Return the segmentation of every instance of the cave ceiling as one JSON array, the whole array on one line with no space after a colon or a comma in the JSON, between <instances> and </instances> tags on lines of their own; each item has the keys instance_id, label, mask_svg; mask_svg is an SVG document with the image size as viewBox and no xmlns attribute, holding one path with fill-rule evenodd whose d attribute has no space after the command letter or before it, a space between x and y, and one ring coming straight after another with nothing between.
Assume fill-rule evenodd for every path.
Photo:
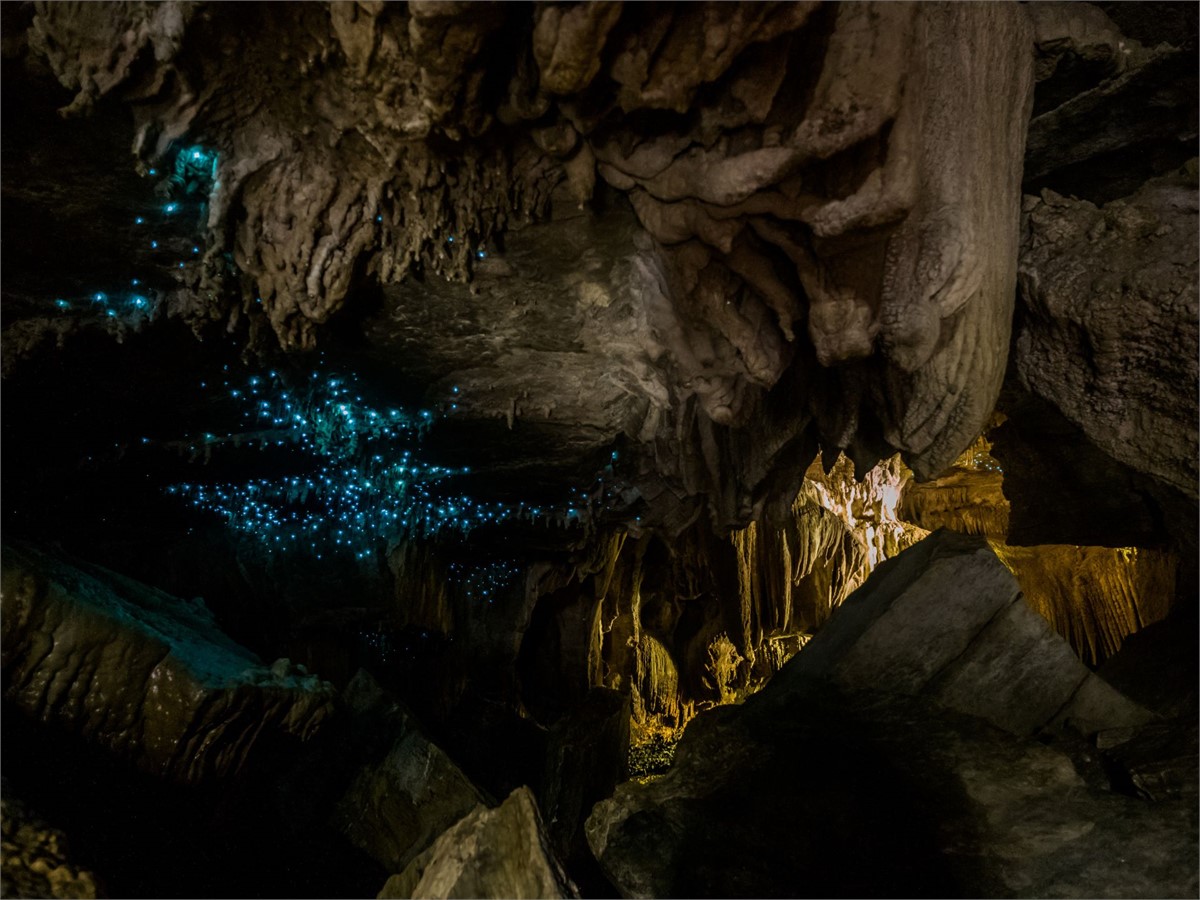
<instances>
[{"instance_id":1,"label":"cave ceiling","mask_svg":"<svg viewBox=\"0 0 1200 900\"><path fill-rule=\"evenodd\" d=\"M898 451L920 479L942 472L987 425L1008 365L1023 187L1096 157L1136 151L1138 136L1162 138L1189 97L1174 85L1185 54L1169 46L1128 60L1111 50L1120 33L1090 20L996 4L501 4L447 3L165 4L6 4L4 30L4 374L23 385L23 361L57 348L157 341L161 349L138 391L160 391L161 418L188 420L212 402L195 396L197 384L231 389L271 366L356 373L382 403L411 403L439 411L441 458L492 499L572 503L608 479L591 497L612 520L674 532L703 515L724 529L748 521L768 498L790 497L815 454L845 452L860 472ZM1134 103L1142 84L1168 84L1147 120L1088 142L1076 133L1101 80L1109 103ZM184 349L183 326L202 341ZM79 367L105 365L81 352Z\"/></svg>"}]
</instances>

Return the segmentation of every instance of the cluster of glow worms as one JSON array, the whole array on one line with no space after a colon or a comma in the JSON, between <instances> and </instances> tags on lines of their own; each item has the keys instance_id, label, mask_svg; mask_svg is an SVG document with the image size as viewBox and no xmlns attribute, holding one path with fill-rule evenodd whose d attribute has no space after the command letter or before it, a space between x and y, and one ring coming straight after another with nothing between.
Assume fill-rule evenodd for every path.
<instances>
[{"instance_id":1,"label":"cluster of glow worms","mask_svg":"<svg viewBox=\"0 0 1200 900\"><path fill-rule=\"evenodd\" d=\"M413 446L443 414L424 409L414 413L394 407L378 408L363 399L355 376L312 372L300 386L274 372L251 377L237 388L223 382L221 390L242 406L247 429L223 436L208 433L187 445L195 457L222 446L294 447L308 465L303 473L231 483L190 482L173 485L166 490L198 508L219 515L230 527L259 539L270 549L306 548L319 559L329 550L353 552L360 559L368 557L373 543L425 538L451 533L464 536L478 527L513 519L538 520L553 516L566 525L579 518L579 510L571 505L564 512L520 503L486 502L435 487L470 472L469 467L454 468L427 463L414 456Z\"/></svg>"},{"instance_id":2,"label":"cluster of glow worms","mask_svg":"<svg viewBox=\"0 0 1200 900\"><path fill-rule=\"evenodd\" d=\"M59 296L52 303L61 314L92 313L111 319L119 318L133 320L149 315L153 311L155 304L141 277L132 277L127 285L95 291L82 297L67 298ZM173 173L168 182L169 197L161 208L160 224L164 224L182 211L181 198L197 195L207 198L216 182L218 153L199 146L183 148L176 155ZM137 215L134 220L134 226L149 228L153 227L145 215ZM148 239L149 248L154 251L160 250L160 236L151 234ZM191 243L188 257L197 258L201 253L201 246ZM154 179L160 174L157 168L150 168L147 174ZM174 265L181 270L186 268L186 260L180 259Z\"/></svg>"},{"instance_id":3,"label":"cluster of glow worms","mask_svg":"<svg viewBox=\"0 0 1200 900\"><path fill-rule=\"evenodd\" d=\"M461 586L464 596L469 600L485 601L490 604L506 590L510 588L523 573L523 568L508 561L497 561L486 564L471 566L460 563L450 563L449 570L451 579Z\"/></svg>"}]
</instances>

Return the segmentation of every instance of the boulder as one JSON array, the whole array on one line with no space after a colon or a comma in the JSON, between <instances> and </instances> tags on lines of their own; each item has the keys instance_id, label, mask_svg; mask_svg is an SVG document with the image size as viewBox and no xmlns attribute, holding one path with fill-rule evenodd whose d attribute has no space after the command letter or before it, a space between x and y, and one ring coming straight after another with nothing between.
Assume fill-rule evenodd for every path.
<instances>
[{"instance_id":1,"label":"boulder","mask_svg":"<svg viewBox=\"0 0 1200 900\"><path fill-rule=\"evenodd\" d=\"M526 786L513 792L499 807L491 810L480 804L439 837L435 843L416 858L400 873L389 878L378 898L435 898L563 898L580 896L556 859L532 794Z\"/></svg>"},{"instance_id":2,"label":"boulder","mask_svg":"<svg viewBox=\"0 0 1200 900\"><path fill-rule=\"evenodd\" d=\"M67 729L156 774L187 783L242 772L257 746L270 735L310 738L332 710L333 686L282 659L267 668L256 656L221 633L203 601L177 598L102 568L67 556L22 546L3 548L2 598L4 697L32 717Z\"/></svg>"},{"instance_id":3,"label":"boulder","mask_svg":"<svg viewBox=\"0 0 1200 900\"><path fill-rule=\"evenodd\" d=\"M1198 750L1198 725L1194 713L1192 717L1151 723L1139 728L1115 729L1097 734L1097 747L1110 766L1128 779L1126 786L1141 796L1154 800L1176 797L1185 797L1195 803L1200 790L1200 754Z\"/></svg>"},{"instance_id":4,"label":"boulder","mask_svg":"<svg viewBox=\"0 0 1200 900\"><path fill-rule=\"evenodd\" d=\"M1195 803L1179 800L1153 803L1087 785L1064 752L940 707L927 698L844 690L808 679L777 680L742 705L703 713L686 730L670 773L646 785L627 783L595 808L585 827L593 852L623 897L755 897L984 896L1135 897L1194 896L1198 887Z\"/></svg>"},{"instance_id":5,"label":"boulder","mask_svg":"<svg viewBox=\"0 0 1200 900\"><path fill-rule=\"evenodd\" d=\"M741 704L703 712L686 729L669 772L648 784L625 783L593 809L584 829L601 868L623 896L1191 896L1198 889L1196 818L1175 742L1152 748L1151 715L1088 671L1040 616L1024 605L1016 582L980 537L939 531L880 566L764 689ZM1110 784L1098 766L1076 768L1083 739L1061 728L1065 723L1086 734L1101 733L1107 747L1129 743L1126 770ZM1132 797L1136 776L1152 788Z\"/></svg>"},{"instance_id":6,"label":"boulder","mask_svg":"<svg viewBox=\"0 0 1200 900\"><path fill-rule=\"evenodd\" d=\"M367 673L361 669L345 690L344 699L354 723L357 740L372 757L360 768L336 807L335 824L348 840L390 871L401 871L455 822L486 800L455 763L425 736L415 719L400 703L387 695Z\"/></svg>"},{"instance_id":7,"label":"boulder","mask_svg":"<svg viewBox=\"0 0 1200 900\"><path fill-rule=\"evenodd\" d=\"M813 679L830 682L850 691L871 690L926 696L947 707L985 719L1014 734L1028 735L1047 728L1070 727L1084 734L1147 722L1153 715L1116 691L1087 668L1041 616L1028 607L1012 574L995 555L984 538L941 530L879 566L865 584L844 603L824 627L779 675L776 680Z\"/></svg>"},{"instance_id":8,"label":"boulder","mask_svg":"<svg viewBox=\"0 0 1200 900\"><path fill-rule=\"evenodd\" d=\"M617 784L624 779L630 742L631 695L604 688L593 688L579 708L556 722L549 730L541 806L554 847L563 859L569 859L577 849L587 853L582 831L583 821L595 803L611 795Z\"/></svg>"},{"instance_id":9,"label":"boulder","mask_svg":"<svg viewBox=\"0 0 1200 900\"><path fill-rule=\"evenodd\" d=\"M1194 501L1198 497L1198 433L1196 395L1200 341L1197 284L1197 183L1195 162L1179 173L1147 182L1135 195L1100 206L1047 193L1026 199L1025 231L1019 269L1021 312L1012 361L1023 387L1050 401L1105 454ZM1194 533L1194 515L1187 525Z\"/></svg>"}]
</instances>

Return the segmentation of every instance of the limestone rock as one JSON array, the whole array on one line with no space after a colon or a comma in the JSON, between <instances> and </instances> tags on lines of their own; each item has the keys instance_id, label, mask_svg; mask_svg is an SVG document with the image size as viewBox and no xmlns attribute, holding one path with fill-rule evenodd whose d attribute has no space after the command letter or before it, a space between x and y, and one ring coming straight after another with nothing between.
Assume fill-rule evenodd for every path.
<instances>
[{"instance_id":1,"label":"limestone rock","mask_svg":"<svg viewBox=\"0 0 1200 900\"><path fill-rule=\"evenodd\" d=\"M929 697L957 711L981 717L1014 734L1027 735L1046 728L1068 726L1084 734L1147 721L1152 715L1120 694L1087 669L1046 621L1024 603L1018 583L981 538L942 530L879 566L777 678L818 678L852 691L870 689Z\"/></svg>"},{"instance_id":2,"label":"limestone rock","mask_svg":"<svg viewBox=\"0 0 1200 900\"><path fill-rule=\"evenodd\" d=\"M1182 797L1195 801L1200 791L1200 758L1198 754L1198 726L1195 717L1150 723L1139 728L1116 729L1097 734L1097 747L1113 767L1122 772L1128 783L1139 795L1154 800Z\"/></svg>"},{"instance_id":3,"label":"limestone rock","mask_svg":"<svg viewBox=\"0 0 1200 900\"><path fill-rule=\"evenodd\" d=\"M1044 545L1036 547L1014 547L995 542L990 545L998 557L1012 570L1022 589L1026 603L1050 623L1051 627L1069 642L1086 664L1097 665L1117 653L1126 637L1167 617L1176 596L1175 571L1177 561L1168 553L1136 548L1083 547L1072 545Z\"/></svg>"},{"instance_id":4,"label":"limestone rock","mask_svg":"<svg viewBox=\"0 0 1200 900\"><path fill-rule=\"evenodd\" d=\"M425 737L415 720L399 703L389 698L366 672L360 670L346 690L346 701L357 721L363 737L381 751L380 757L363 765L338 803L334 823L351 842L391 871L402 870L441 833L485 799L445 753Z\"/></svg>"},{"instance_id":5,"label":"limestone rock","mask_svg":"<svg viewBox=\"0 0 1200 900\"><path fill-rule=\"evenodd\" d=\"M440 322L464 348L488 354L480 367L374 349L407 377L436 382L472 371L473 417L554 422L575 442L607 443L623 433L636 445L637 491L662 498L644 519L674 532L702 513L724 528L746 525L763 495L794 490L818 443L843 449L865 468L899 450L922 477L940 471L973 439L995 402L1008 344L1024 138L1032 87L1031 34L1022 9L1002 4L800 4L667 7L609 3L479 7L471 4L308 4L285 15L270 5L200 7L174 2L148 10L39 3L28 12L29 57L78 93L71 105L117 119L133 111L133 149L142 172L167 166L178 148L201 136L218 160L201 255L165 269L134 228L108 229L107 255L143 262L175 286L163 308L203 333L221 326L293 350L311 349L340 313L380 287L402 330L428 348L427 323ZM587 206L599 190L604 208L631 209L639 221L625 231L641 245L623 291L590 272L566 289L582 316L554 312L551 342L520 336L559 294L519 283L529 268L504 259L519 230L539 220L593 217ZM486 292L486 316L439 318L408 297L440 292L444 282ZM41 343L18 329L9 343L18 348ZM42 311L31 330L42 333L55 322Z\"/></svg>"},{"instance_id":6,"label":"limestone rock","mask_svg":"<svg viewBox=\"0 0 1200 900\"><path fill-rule=\"evenodd\" d=\"M18 799L10 795L7 781L4 781L0 804L0 828L2 835L0 846L0 884L5 897L30 897L90 900L100 895L95 874L72 861L67 835L43 821L33 813Z\"/></svg>"},{"instance_id":7,"label":"limestone rock","mask_svg":"<svg viewBox=\"0 0 1200 900\"><path fill-rule=\"evenodd\" d=\"M540 805L552 844L561 858L568 861L577 850L586 852L582 829L583 822L595 803L610 796L613 790L624 778L630 742L630 695L602 688L595 688L590 691L581 707L564 717L550 728L547 743L546 765Z\"/></svg>"},{"instance_id":8,"label":"limestone rock","mask_svg":"<svg viewBox=\"0 0 1200 900\"><path fill-rule=\"evenodd\" d=\"M847 896L1191 896L1198 888L1195 806L1189 800L1152 803L1088 786L1062 752L933 705L923 698L843 692L802 679L776 680L744 704L703 714L692 723L679 745L674 766L664 777L645 785L627 783L594 810L586 826L597 859L624 897Z\"/></svg>"},{"instance_id":9,"label":"limestone rock","mask_svg":"<svg viewBox=\"0 0 1200 900\"><path fill-rule=\"evenodd\" d=\"M1106 454L1195 500L1198 495L1199 426L1194 391L1198 378L1200 300L1197 295L1198 261L1194 238L1197 225L1197 186L1194 166L1189 173L1155 179L1131 197L1099 207L1049 194L1029 200L1020 267L1021 323L1016 337L1014 363L1025 387L1052 402Z\"/></svg>"},{"instance_id":10,"label":"limestone rock","mask_svg":"<svg viewBox=\"0 0 1200 900\"><path fill-rule=\"evenodd\" d=\"M3 658L6 698L32 717L69 729L153 772L185 782L232 775L247 767L262 736L277 734L303 739L312 736L332 709L333 687L283 659L266 668L255 656L220 632L203 602L182 600L88 563L28 547L5 547L3 551Z\"/></svg>"},{"instance_id":11,"label":"limestone rock","mask_svg":"<svg viewBox=\"0 0 1200 900\"><path fill-rule=\"evenodd\" d=\"M1039 73L1047 78L1038 85L1033 116L1029 128L1024 184L1030 194L1047 188L1101 203L1133 193L1146 179L1169 172L1196 154L1198 82L1195 67L1195 38L1182 31L1171 35L1171 42L1146 47L1122 35L1106 15L1091 4L1039 3L1029 5L1038 35Z\"/></svg>"},{"instance_id":12,"label":"limestone rock","mask_svg":"<svg viewBox=\"0 0 1200 900\"><path fill-rule=\"evenodd\" d=\"M1186 896L1200 888L1197 825L1186 779L1187 745L1162 744L1150 715L1089 673L1042 619L1023 605L1017 585L980 537L940 531L880 566L766 687L740 705L703 712L687 727L667 774L647 784L626 783L596 807L586 823L587 838L604 871L624 896ZM1052 743L1066 718L1083 733L1095 734L1115 763L1118 745L1127 745L1123 790L1138 777L1163 799L1155 805L1084 780L1070 757ZM1178 730L1168 725L1160 734L1173 740ZM1079 740L1063 733L1065 748Z\"/></svg>"},{"instance_id":13,"label":"limestone rock","mask_svg":"<svg viewBox=\"0 0 1200 900\"><path fill-rule=\"evenodd\" d=\"M555 857L529 788L521 787L514 792L495 810L479 805L442 834L435 843L417 857L400 873L389 878L379 894L379 898L518 898L567 898L580 896Z\"/></svg>"},{"instance_id":14,"label":"limestone rock","mask_svg":"<svg viewBox=\"0 0 1200 900\"><path fill-rule=\"evenodd\" d=\"M943 527L959 532L987 536L1003 541L1007 535L1010 504L1002 490L1003 476L999 471L976 471L954 468L928 482L906 481L897 511L898 517L927 531L933 531Z\"/></svg>"}]
</instances>

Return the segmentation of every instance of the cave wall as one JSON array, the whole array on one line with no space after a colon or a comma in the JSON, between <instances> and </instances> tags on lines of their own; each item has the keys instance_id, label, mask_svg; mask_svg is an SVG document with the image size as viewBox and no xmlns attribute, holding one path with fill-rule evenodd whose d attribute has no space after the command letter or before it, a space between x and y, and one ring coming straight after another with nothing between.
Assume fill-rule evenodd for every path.
<instances>
[{"instance_id":1,"label":"cave wall","mask_svg":"<svg viewBox=\"0 0 1200 900\"><path fill-rule=\"evenodd\" d=\"M613 202L633 212L641 238L631 283L643 306L631 323L623 416L584 409L579 420L633 439L630 486L649 498L644 513L675 532L703 513L720 528L744 525L767 493L793 491L817 444L845 449L863 470L899 449L923 476L941 470L976 435L999 391L1010 320L1021 164L1032 85L1029 27L1021 10L993 4L841 4L487 7L427 3L307 5L285 13L273 4L210 5L173 1L156 7L34 5L24 48L11 41L9 55L50 71L73 95L63 115L129 116L134 164L156 187L181 146L196 146L215 165L211 196L196 208L204 239L177 266L139 244L129 252L170 277L147 298L152 314L182 318L202 333L226 326L260 348L269 336L291 351L313 347L339 319L363 313L362 290L420 280L474 281L505 267L507 236L536 219L564 219ZM537 364L519 341L505 358L508 381L478 400L477 413L489 418L544 408L520 374ZM13 348L28 346L39 329L62 330L62 319L40 319L11 333ZM401 323L419 321L420 305L398 297ZM603 299L590 279L574 287L587 302ZM433 374L438 384L453 384L463 372L448 368Z\"/></svg>"}]
</instances>

